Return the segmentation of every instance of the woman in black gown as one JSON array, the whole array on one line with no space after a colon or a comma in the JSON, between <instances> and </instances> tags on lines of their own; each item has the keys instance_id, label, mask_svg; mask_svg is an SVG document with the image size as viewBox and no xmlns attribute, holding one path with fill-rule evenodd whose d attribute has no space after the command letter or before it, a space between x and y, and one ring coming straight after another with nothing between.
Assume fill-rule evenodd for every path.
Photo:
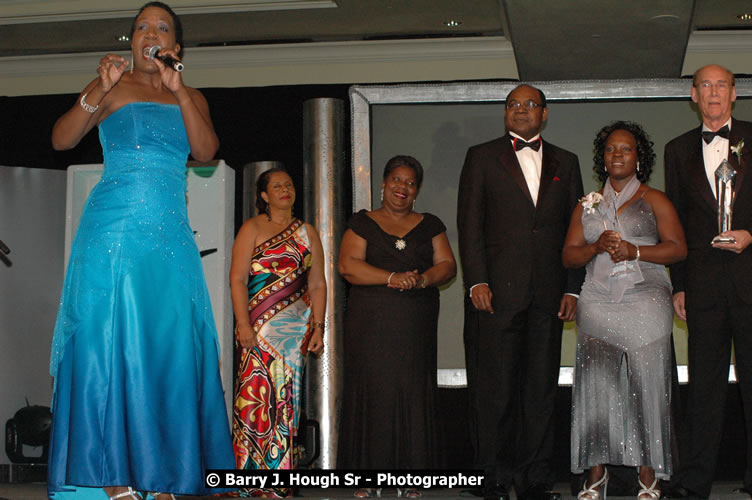
<instances>
[{"instance_id":1,"label":"woman in black gown","mask_svg":"<svg viewBox=\"0 0 752 500\"><path fill-rule=\"evenodd\" d=\"M340 438L339 468L368 469L424 469L436 466L438 437L435 412L436 382L436 340L439 306L439 285L451 279L456 274L456 263L447 238L445 225L434 215L412 211L424 175L420 162L409 156L397 156L387 161L382 182L382 207L371 211L362 210L352 216L342 240L338 265L339 272L351 284L345 320L345 387ZM379 490L363 489L355 493L357 497L378 496ZM399 496L420 497L418 489L398 491Z\"/></svg>"}]
</instances>

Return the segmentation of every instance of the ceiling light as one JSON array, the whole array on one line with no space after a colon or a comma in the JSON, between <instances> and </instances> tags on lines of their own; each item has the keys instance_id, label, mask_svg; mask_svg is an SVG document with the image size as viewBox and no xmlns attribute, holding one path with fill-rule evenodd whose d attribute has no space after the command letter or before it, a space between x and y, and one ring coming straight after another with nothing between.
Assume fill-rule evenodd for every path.
<instances>
[{"instance_id":1,"label":"ceiling light","mask_svg":"<svg viewBox=\"0 0 752 500\"><path fill-rule=\"evenodd\" d=\"M458 27L462 24L462 22L458 20L451 19L444 22L444 25L451 28Z\"/></svg>"},{"instance_id":2,"label":"ceiling light","mask_svg":"<svg viewBox=\"0 0 752 500\"><path fill-rule=\"evenodd\" d=\"M739 20L746 21L751 21L752 19L752 14L750 13L745 13L736 16Z\"/></svg>"},{"instance_id":3,"label":"ceiling light","mask_svg":"<svg viewBox=\"0 0 752 500\"><path fill-rule=\"evenodd\" d=\"M657 23L670 24L675 24L680 22L679 16L672 14L660 14L662 15L657 15L650 18L649 20Z\"/></svg>"},{"instance_id":4,"label":"ceiling light","mask_svg":"<svg viewBox=\"0 0 752 500\"><path fill-rule=\"evenodd\" d=\"M117 38L117 40L120 42L126 42L130 41L130 40L129 36L125 35L122 35Z\"/></svg>"}]
</instances>

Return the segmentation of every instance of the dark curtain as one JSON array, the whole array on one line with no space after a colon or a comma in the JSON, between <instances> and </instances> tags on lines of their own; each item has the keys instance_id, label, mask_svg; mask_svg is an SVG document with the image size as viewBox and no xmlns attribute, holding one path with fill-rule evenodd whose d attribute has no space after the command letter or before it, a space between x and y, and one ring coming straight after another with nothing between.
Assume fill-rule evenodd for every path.
<instances>
[{"instance_id":1,"label":"dark curtain","mask_svg":"<svg viewBox=\"0 0 752 500\"><path fill-rule=\"evenodd\" d=\"M242 166L255 161L281 161L290 172L297 189L296 215L303 216L303 102L315 98L337 98L343 100L349 110L348 85L298 85L289 86L201 89L209 104L215 128L220 141L220 148L215 157L223 160L236 171L236 226L241 225ZM94 128L73 150L59 152L52 149L50 140L52 127L57 119L76 102L77 94L57 94L41 96L0 97L0 165L64 170L70 165L103 162L98 139L98 129ZM350 141L350 113L346 112L345 134L347 159L345 186L351 186L349 163ZM345 200L349 211L351 195L348 189Z\"/></svg>"}]
</instances>

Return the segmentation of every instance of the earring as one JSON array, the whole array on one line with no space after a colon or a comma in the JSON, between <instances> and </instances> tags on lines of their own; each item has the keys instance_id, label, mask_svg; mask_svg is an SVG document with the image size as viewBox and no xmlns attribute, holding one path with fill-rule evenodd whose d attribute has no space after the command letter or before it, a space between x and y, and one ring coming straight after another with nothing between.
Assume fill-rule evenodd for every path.
<instances>
[{"instance_id":1,"label":"earring","mask_svg":"<svg viewBox=\"0 0 752 500\"><path fill-rule=\"evenodd\" d=\"M636 167L636 171L639 172L640 172L640 164L638 160Z\"/></svg>"},{"instance_id":2,"label":"earring","mask_svg":"<svg viewBox=\"0 0 752 500\"><path fill-rule=\"evenodd\" d=\"M384 194L384 189L382 186L380 193L380 200L383 204Z\"/></svg>"},{"instance_id":3,"label":"earring","mask_svg":"<svg viewBox=\"0 0 752 500\"><path fill-rule=\"evenodd\" d=\"M266 213L268 221L271 221L270 213L270 209L268 204L267 204L264 211Z\"/></svg>"},{"instance_id":4,"label":"earring","mask_svg":"<svg viewBox=\"0 0 752 500\"><path fill-rule=\"evenodd\" d=\"M414 211L415 209L416 199L414 199L412 203L412 210Z\"/></svg>"}]
</instances>

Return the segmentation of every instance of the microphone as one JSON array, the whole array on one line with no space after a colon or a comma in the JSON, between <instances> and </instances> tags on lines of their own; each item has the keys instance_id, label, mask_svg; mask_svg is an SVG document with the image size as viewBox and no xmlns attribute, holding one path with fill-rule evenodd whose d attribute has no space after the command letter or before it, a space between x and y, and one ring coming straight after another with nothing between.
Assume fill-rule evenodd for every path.
<instances>
[{"instance_id":1,"label":"microphone","mask_svg":"<svg viewBox=\"0 0 752 500\"><path fill-rule=\"evenodd\" d=\"M182 72L184 68L184 64L171 56L167 54L157 54L163 47L156 45L149 48L144 48L144 56L151 60L156 58L163 62L169 67L178 72Z\"/></svg>"}]
</instances>

